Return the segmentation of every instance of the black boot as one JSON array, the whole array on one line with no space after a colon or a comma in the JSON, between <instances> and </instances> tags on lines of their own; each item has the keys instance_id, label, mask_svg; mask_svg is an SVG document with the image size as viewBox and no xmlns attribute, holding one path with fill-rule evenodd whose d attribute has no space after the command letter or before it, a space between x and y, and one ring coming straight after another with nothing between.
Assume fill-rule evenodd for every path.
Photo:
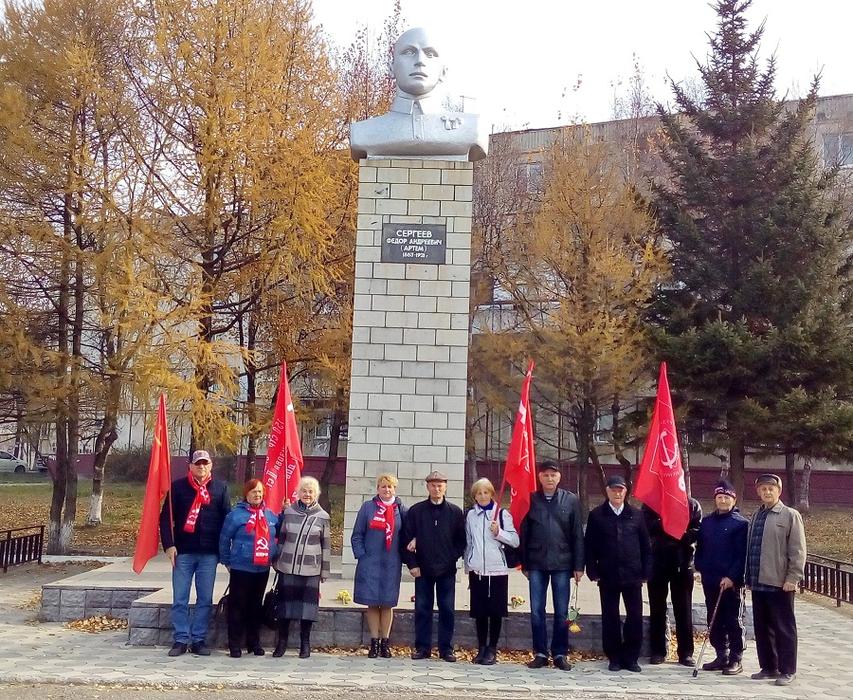
<instances>
[{"instance_id":1,"label":"black boot","mask_svg":"<svg viewBox=\"0 0 853 700\"><path fill-rule=\"evenodd\" d=\"M496 662L496 648L492 646L486 646L484 652L484 654L480 663L483 665L494 665Z\"/></svg>"},{"instance_id":2,"label":"black boot","mask_svg":"<svg viewBox=\"0 0 853 700\"><path fill-rule=\"evenodd\" d=\"M380 656L383 658L391 658L392 654L391 653L389 639L387 638L380 638Z\"/></svg>"},{"instance_id":3,"label":"black boot","mask_svg":"<svg viewBox=\"0 0 853 700\"><path fill-rule=\"evenodd\" d=\"M380 651L380 642L379 638L371 638L369 650L368 654L368 658L378 658Z\"/></svg>"},{"instance_id":4,"label":"black boot","mask_svg":"<svg viewBox=\"0 0 853 700\"><path fill-rule=\"evenodd\" d=\"M479 646L478 652L472 660L472 663L477 664L483 664L483 659L486 653L486 646Z\"/></svg>"},{"instance_id":5,"label":"black boot","mask_svg":"<svg viewBox=\"0 0 853 700\"><path fill-rule=\"evenodd\" d=\"M300 647L299 658L303 659L310 657L310 636L312 624L312 620L302 620L300 628Z\"/></svg>"},{"instance_id":6,"label":"black boot","mask_svg":"<svg viewBox=\"0 0 853 700\"><path fill-rule=\"evenodd\" d=\"M279 623L278 640L272 656L278 658L285 654L288 640L290 621L288 620L281 620Z\"/></svg>"}]
</instances>

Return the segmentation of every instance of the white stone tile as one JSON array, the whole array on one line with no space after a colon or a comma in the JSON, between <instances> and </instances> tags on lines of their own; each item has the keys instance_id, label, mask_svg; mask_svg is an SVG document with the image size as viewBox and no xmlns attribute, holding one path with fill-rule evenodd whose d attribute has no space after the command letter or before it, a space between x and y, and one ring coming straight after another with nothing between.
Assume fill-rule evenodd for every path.
<instances>
[{"instance_id":1,"label":"white stone tile","mask_svg":"<svg viewBox=\"0 0 853 700\"><path fill-rule=\"evenodd\" d=\"M438 185L425 185L423 187L422 198L425 200L450 201L454 200L454 187L448 184ZM442 216L446 216L446 214L442 214Z\"/></svg>"},{"instance_id":2,"label":"white stone tile","mask_svg":"<svg viewBox=\"0 0 853 700\"><path fill-rule=\"evenodd\" d=\"M464 445L465 439L465 430L445 429L437 429L433 431L433 438L434 444L439 444L447 446L455 446Z\"/></svg>"},{"instance_id":3,"label":"white stone tile","mask_svg":"<svg viewBox=\"0 0 853 700\"><path fill-rule=\"evenodd\" d=\"M383 411L381 417L383 426L391 427L406 428L415 427L415 419L416 413L413 411L401 410L403 411Z\"/></svg>"},{"instance_id":4,"label":"white stone tile","mask_svg":"<svg viewBox=\"0 0 853 700\"><path fill-rule=\"evenodd\" d=\"M442 171L442 183L446 185L459 185L463 186L468 185L472 185L473 181L473 171L469 169L464 170L453 170L455 171L445 170Z\"/></svg>"},{"instance_id":5,"label":"white stone tile","mask_svg":"<svg viewBox=\"0 0 853 700\"><path fill-rule=\"evenodd\" d=\"M451 323L450 325L451 329L460 330L468 330L470 326L470 317L468 313L455 313L451 315Z\"/></svg>"},{"instance_id":6,"label":"white stone tile","mask_svg":"<svg viewBox=\"0 0 853 700\"><path fill-rule=\"evenodd\" d=\"M417 314L417 328L448 329L451 327L451 314L445 313L439 313L421 313Z\"/></svg>"},{"instance_id":7,"label":"white stone tile","mask_svg":"<svg viewBox=\"0 0 853 700\"><path fill-rule=\"evenodd\" d=\"M405 265L401 263L374 263L372 270L373 278L383 278L389 280L401 280L405 279ZM390 289L388 293L392 293Z\"/></svg>"},{"instance_id":8,"label":"white stone tile","mask_svg":"<svg viewBox=\"0 0 853 700\"><path fill-rule=\"evenodd\" d=\"M466 411L466 396L449 396L441 397L434 397L434 411L442 411L450 413L460 413L464 414Z\"/></svg>"},{"instance_id":9,"label":"white stone tile","mask_svg":"<svg viewBox=\"0 0 853 700\"><path fill-rule=\"evenodd\" d=\"M386 344L384 347L384 358L379 358L379 359L412 361L417 359L417 346L397 344Z\"/></svg>"},{"instance_id":10,"label":"white stone tile","mask_svg":"<svg viewBox=\"0 0 853 700\"><path fill-rule=\"evenodd\" d=\"M404 307L404 297L396 295L377 294L372 296L371 307L374 310L392 311L393 312L402 311ZM386 319L386 325L395 325L393 324L388 324Z\"/></svg>"},{"instance_id":11,"label":"white stone tile","mask_svg":"<svg viewBox=\"0 0 853 700\"><path fill-rule=\"evenodd\" d=\"M420 282L417 280L399 279L387 280L387 293L397 295L418 295L420 292Z\"/></svg>"},{"instance_id":12,"label":"white stone tile","mask_svg":"<svg viewBox=\"0 0 853 700\"><path fill-rule=\"evenodd\" d=\"M401 377L401 367L402 363L400 361L382 360L369 360L369 375L372 377Z\"/></svg>"},{"instance_id":13,"label":"white stone tile","mask_svg":"<svg viewBox=\"0 0 853 700\"><path fill-rule=\"evenodd\" d=\"M409 178L408 169L395 167L377 168L377 181L384 183L407 183Z\"/></svg>"},{"instance_id":14,"label":"white stone tile","mask_svg":"<svg viewBox=\"0 0 853 700\"><path fill-rule=\"evenodd\" d=\"M385 323L386 327L413 328L421 327L420 317L424 315L414 312L386 312ZM450 327L449 317L447 327Z\"/></svg>"},{"instance_id":15,"label":"white stone tile","mask_svg":"<svg viewBox=\"0 0 853 700\"><path fill-rule=\"evenodd\" d=\"M450 379L449 382L448 395L461 396L467 396L467 379Z\"/></svg>"},{"instance_id":16,"label":"white stone tile","mask_svg":"<svg viewBox=\"0 0 853 700\"><path fill-rule=\"evenodd\" d=\"M386 444L380 445L380 460L391 460L400 462L411 461L413 458L413 445Z\"/></svg>"},{"instance_id":17,"label":"white stone tile","mask_svg":"<svg viewBox=\"0 0 853 700\"><path fill-rule=\"evenodd\" d=\"M391 395L376 393L371 393L368 397L368 408L372 410L386 410L399 411L401 408L401 397L398 395ZM378 459L378 455L375 457L368 457ZM374 385L377 383L374 380Z\"/></svg>"},{"instance_id":18,"label":"white stone tile","mask_svg":"<svg viewBox=\"0 0 853 700\"><path fill-rule=\"evenodd\" d=\"M400 429L393 427L372 427L366 428L367 442L381 445L386 443L397 444L400 440Z\"/></svg>"},{"instance_id":19,"label":"white stone tile","mask_svg":"<svg viewBox=\"0 0 853 700\"><path fill-rule=\"evenodd\" d=\"M368 279L373 277L373 263L365 262L355 263L355 278L368 278Z\"/></svg>"},{"instance_id":20,"label":"white stone tile","mask_svg":"<svg viewBox=\"0 0 853 700\"><path fill-rule=\"evenodd\" d=\"M365 182L359 184L358 194L359 198L366 198L373 199L388 198L390 195L390 185L383 183L375 183Z\"/></svg>"},{"instance_id":21,"label":"white stone tile","mask_svg":"<svg viewBox=\"0 0 853 700\"><path fill-rule=\"evenodd\" d=\"M469 312L469 299L465 298L449 297L438 297L437 311L442 312L457 313L455 314L461 313L467 316Z\"/></svg>"},{"instance_id":22,"label":"white stone tile","mask_svg":"<svg viewBox=\"0 0 853 700\"><path fill-rule=\"evenodd\" d=\"M365 166L359 166L359 182L368 183L377 181L377 170L375 167Z\"/></svg>"},{"instance_id":23,"label":"white stone tile","mask_svg":"<svg viewBox=\"0 0 853 700\"><path fill-rule=\"evenodd\" d=\"M385 324L385 312L381 311L375 311L358 309L354 309L353 318L353 324L356 326L360 326L383 327Z\"/></svg>"},{"instance_id":24,"label":"white stone tile","mask_svg":"<svg viewBox=\"0 0 853 700\"><path fill-rule=\"evenodd\" d=\"M391 184L391 197L395 199L416 200L420 201L424 199L423 194L423 186L420 184ZM406 173L407 177L408 179L408 173Z\"/></svg>"},{"instance_id":25,"label":"white stone tile","mask_svg":"<svg viewBox=\"0 0 853 700\"><path fill-rule=\"evenodd\" d=\"M457 426L449 426L449 421L451 416L455 417L460 414L453 414L429 412L419 412L414 413L414 426L420 428L435 428L444 429L450 427L459 427ZM464 415L463 417L463 426L464 424Z\"/></svg>"},{"instance_id":26,"label":"white stone tile","mask_svg":"<svg viewBox=\"0 0 853 700\"><path fill-rule=\"evenodd\" d=\"M456 265L447 264L439 267L439 280L462 281L470 280L470 265Z\"/></svg>"},{"instance_id":27,"label":"white stone tile","mask_svg":"<svg viewBox=\"0 0 853 700\"><path fill-rule=\"evenodd\" d=\"M415 393L420 394L426 394L436 396L446 396L449 392L448 379L420 378L416 380L416 389Z\"/></svg>"},{"instance_id":28,"label":"white stone tile","mask_svg":"<svg viewBox=\"0 0 853 700\"><path fill-rule=\"evenodd\" d=\"M412 378L390 377L384 377L382 380L383 392L393 394L407 394L416 393L416 379Z\"/></svg>"},{"instance_id":29,"label":"white stone tile","mask_svg":"<svg viewBox=\"0 0 853 700\"><path fill-rule=\"evenodd\" d=\"M472 201L472 185L456 185L454 188L454 199L458 202L468 202Z\"/></svg>"},{"instance_id":30,"label":"white stone tile","mask_svg":"<svg viewBox=\"0 0 853 700\"><path fill-rule=\"evenodd\" d=\"M468 346L469 342L469 336L468 331L460 330L436 330L436 344L452 346Z\"/></svg>"},{"instance_id":31,"label":"white stone tile","mask_svg":"<svg viewBox=\"0 0 853 700\"><path fill-rule=\"evenodd\" d=\"M446 235L446 246L448 250L470 250L471 244L471 237L470 233L460 233L448 232Z\"/></svg>"},{"instance_id":32,"label":"white stone tile","mask_svg":"<svg viewBox=\"0 0 853 700\"><path fill-rule=\"evenodd\" d=\"M452 296L462 298L468 299L470 294L470 281L452 281Z\"/></svg>"},{"instance_id":33,"label":"white stone tile","mask_svg":"<svg viewBox=\"0 0 853 700\"><path fill-rule=\"evenodd\" d=\"M381 257L381 248L374 246L366 246L360 245L356 247L355 254L355 262L379 262Z\"/></svg>"},{"instance_id":34,"label":"white stone tile","mask_svg":"<svg viewBox=\"0 0 853 700\"><path fill-rule=\"evenodd\" d=\"M427 216L440 216L440 202L429 200L410 200L409 203L408 211L410 215Z\"/></svg>"},{"instance_id":35,"label":"white stone tile","mask_svg":"<svg viewBox=\"0 0 853 700\"><path fill-rule=\"evenodd\" d=\"M372 460L379 459L379 446L373 444L357 443L349 442L347 446L347 459L364 460Z\"/></svg>"},{"instance_id":36,"label":"white stone tile","mask_svg":"<svg viewBox=\"0 0 853 700\"><path fill-rule=\"evenodd\" d=\"M351 410L349 413L349 422L350 430L354 426L377 427L382 425L382 421L383 415L381 411L360 410ZM352 440L350 435L350 440Z\"/></svg>"},{"instance_id":37,"label":"white stone tile","mask_svg":"<svg viewBox=\"0 0 853 700\"><path fill-rule=\"evenodd\" d=\"M351 359L351 375L353 378L365 376L368 376L369 370L369 360L357 359Z\"/></svg>"},{"instance_id":38,"label":"white stone tile","mask_svg":"<svg viewBox=\"0 0 853 700\"><path fill-rule=\"evenodd\" d=\"M406 278L409 280L436 280L438 277L439 265L406 264Z\"/></svg>"},{"instance_id":39,"label":"white stone tile","mask_svg":"<svg viewBox=\"0 0 853 700\"><path fill-rule=\"evenodd\" d=\"M368 340L372 343L379 344L401 344L403 341L403 329L397 328L371 328Z\"/></svg>"},{"instance_id":40,"label":"white stone tile","mask_svg":"<svg viewBox=\"0 0 853 700\"><path fill-rule=\"evenodd\" d=\"M448 347L438 346L419 346L417 349L417 354L416 358L411 358L420 361L442 362L443 363L449 362L450 350Z\"/></svg>"},{"instance_id":41,"label":"white stone tile","mask_svg":"<svg viewBox=\"0 0 853 700\"><path fill-rule=\"evenodd\" d=\"M403 344L428 345L432 345L436 344L437 335L437 331L433 329L404 329L402 339Z\"/></svg>"},{"instance_id":42,"label":"white stone tile","mask_svg":"<svg viewBox=\"0 0 853 700\"><path fill-rule=\"evenodd\" d=\"M467 379L467 363L461 362L436 362L435 367L435 375L437 378L456 379Z\"/></svg>"},{"instance_id":43,"label":"white stone tile","mask_svg":"<svg viewBox=\"0 0 853 700\"><path fill-rule=\"evenodd\" d=\"M441 184L441 170L426 167L422 169L409 171L409 180L411 183L424 184Z\"/></svg>"},{"instance_id":44,"label":"white stone tile","mask_svg":"<svg viewBox=\"0 0 853 700\"><path fill-rule=\"evenodd\" d=\"M432 429L410 428L408 429L401 429L399 433L399 444L422 445L432 445Z\"/></svg>"},{"instance_id":45,"label":"white stone tile","mask_svg":"<svg viewBox=\"0 0 853 700\"><path fill-rule=\"evenodd\" d=\"M353 343L351 354L353 359L386 359L384 354L385 346L381 344L361 343ZM389 359L405 359L403 358L386 358Z\"/></svg>"},{"instance_id":46,"label":"white stone tile","mask_svg":"<svg viewBox=\"0 0 853 700\"><path fill-rule=\"evenodd\" d=\"M403 395L401 398L402 406L406 409L416 412L432 412L434 409L434 397L430 395L418 395L412 394L410 395Z\"/></svg>"},{"instance_id":47,"label":"white stone tile","mask_svg":"<svg viewBox=\"0 0 853 700\"><path fill-rule=\"evenodd\" d=\"M434 462L438 461L445 462L447 458L446 455L446 447L439 445L422 445L414 447L414 459L419 462Z\"/></svg>"},{"instance_id":48,"label":"white stone tile","mask_svg":"<svg viewBox=\"0 0 853 700\"><path fill-rule=\"evenodd\" d=\"M403 362L402 371L402 376L412 378L434 378L434 363L423 361L419 362Z\"/></svg>"},{"instance_id":49,"label":"white stone tile","mask_svg":"<svg viewBox=\"0 0 853 700\"><path fill-rule=\"evenodd\" d=\"M401 215L406 215L408 212L408 201L404 199L382 199L376 201L376 211L378 214Z\"/></svg>"},{"instance_id":50,"label":"white stone tile","mask_svg":"<svg viewBox=\"0 0 853 700\"><path fill-rule=\"evenodd\" d=\"M410 312L436 312L437 302L436 297L407 296L404 303L405 311Z\"/></svg>"},{"instance_id":51,"label":"white stone tile","mask_svg":"<svg viewBox=\"0 0 853 700\"><path fill-rule=\"evenodd\" d=\"M451 282L447 280L437 281L424 280L420 282L420 289L419 294L423 296L448 297L452 296L452 286ZM438 270L444 266L436 266L434 269Z\"/></svg>"}]
</instances>

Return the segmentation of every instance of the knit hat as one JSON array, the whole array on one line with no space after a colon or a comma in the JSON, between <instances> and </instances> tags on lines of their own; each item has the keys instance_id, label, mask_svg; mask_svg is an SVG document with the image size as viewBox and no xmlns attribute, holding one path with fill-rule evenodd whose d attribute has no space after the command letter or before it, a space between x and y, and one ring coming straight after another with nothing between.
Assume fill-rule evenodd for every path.
<instances>
[{"instance_id":1,"label":"knit hat","mask_svg":"<svg viewBox=\"0 0 853 700\"><path fill-rule=\"evenodd\" d=\"M723 479L718 482L715 487L714 492L714 496L719 495L727 495L733 498L736 498L736 493L733 485L727 480Z\"/></svg>"}]
</instances>

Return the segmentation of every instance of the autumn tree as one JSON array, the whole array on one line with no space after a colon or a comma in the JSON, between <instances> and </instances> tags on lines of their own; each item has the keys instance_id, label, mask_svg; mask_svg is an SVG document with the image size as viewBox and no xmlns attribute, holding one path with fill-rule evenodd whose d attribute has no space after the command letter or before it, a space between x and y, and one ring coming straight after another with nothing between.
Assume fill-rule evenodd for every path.
<instances>
[{"instance_id":1,"label":"autumn tree","mask_svg":"<svg viewBox=\"0 0 853 700\"><path fill-rule=\"evenodd\" d=\"M511 313L503 315L504 328L489 329L474 344L475 362L495 369L494 377L507 376L511 361L520 366L524 357L532 357L538 363L533 393L540 412L563 417L573 432L579 472L579 495L585 505L588 498L586 481L589 465L596 463L597 453L593 442L598 411L609 411L616 397L633 397L644 378L649 362L644 321L654 290L667 269L645 205L623 178L605 145L589 138L580 127L561 136L545 155L543 201L528 219L519 219L499 237L500 254L491 256L490 272L511 304Z\"/></svg>"},{"instance_id":2,"label":"autumn tree","mask_svg":"<svg viewBox=\"0 0 853 700\"><path fill-rule=\"evenodd\" d=\"M711 428L709 443L727 447L731 478L741 492L746 449L829 454L850 441L846 429L823 432L827 424L849 425L849 349L851 327L849 285L850 228L832 188L835 172L821 170L809 131L819 86L816 79L807 97L791 107L774 97L775 57L762 66L757 54L764 25L751 32L747 28L748 0L718 0L718 29L710 38L710 54L699 70L705 93L700 103L674 83L676 115L659 110L666 138L662 153L670 176L657 184L655 205L662 233L667 237L674 281L659 292L656 309L661 325L658 348L669 363L672 383L689 401L692 414Z\"/></svg>"}]
</instances>

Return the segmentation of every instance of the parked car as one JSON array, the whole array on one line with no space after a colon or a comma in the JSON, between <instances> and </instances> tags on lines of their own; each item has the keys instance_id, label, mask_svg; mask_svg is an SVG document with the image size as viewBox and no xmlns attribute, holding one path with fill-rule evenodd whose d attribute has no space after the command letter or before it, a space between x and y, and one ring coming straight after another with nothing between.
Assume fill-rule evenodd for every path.
<instances>
[{"instance_id":1,"label":"parked car","mask_svg":"<svg viewBox=\"0 0 853 700\"><path fill-rule=\"evenodd\" d=\"M28 469L27 465L21 460L15 457L10 453L0 450L0 472L15 473L25 473Z\"/></svg>"}]
</instances>

